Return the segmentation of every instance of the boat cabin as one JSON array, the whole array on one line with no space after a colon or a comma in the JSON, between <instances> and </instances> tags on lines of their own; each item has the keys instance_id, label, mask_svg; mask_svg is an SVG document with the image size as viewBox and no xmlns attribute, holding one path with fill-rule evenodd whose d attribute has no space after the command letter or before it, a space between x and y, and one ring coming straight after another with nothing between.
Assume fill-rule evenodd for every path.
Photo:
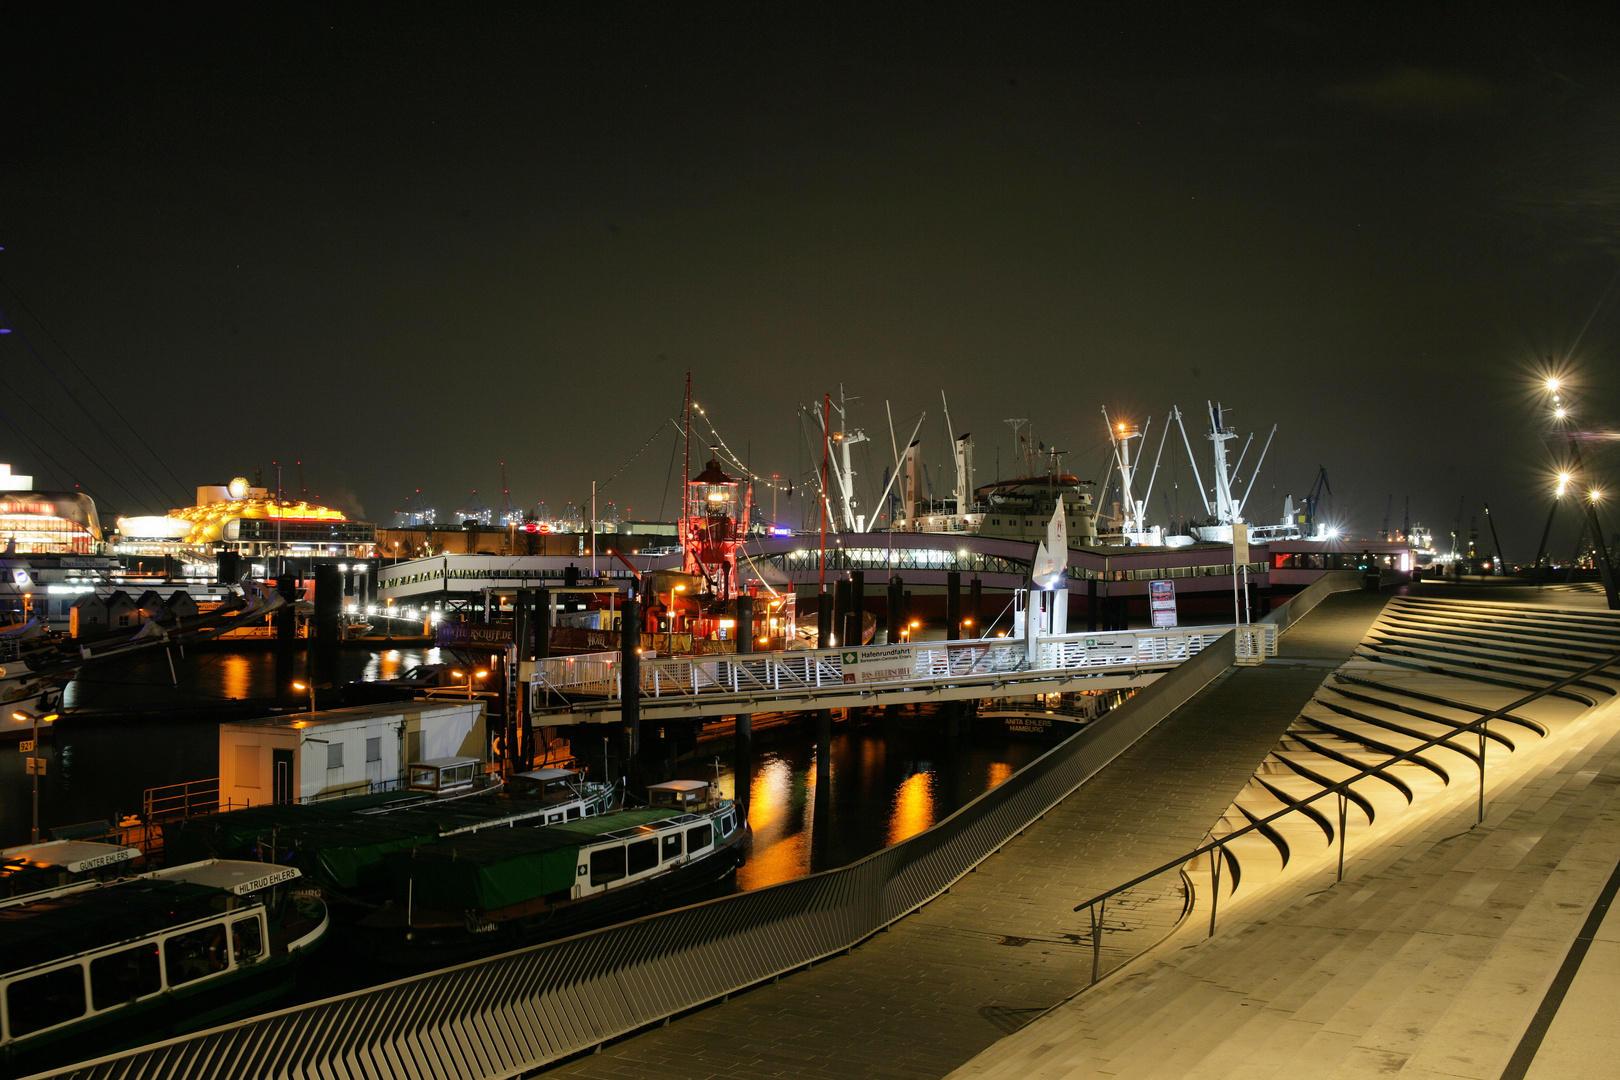
<instances>
[{"instance_id":1,"label":"boat cabin","mask_svg":"<svg viewBox=\"0 0 1620 1080\"><path fill-rule=\"evenodd\" d=\"M472 791L483 772L483 764L479 759L471 757L447 757L412 763L408 766L407 785L409 790L442 795L459 794Z\"/></svg>"},{"instance_id":2,"label":"boat cabin","mask_svg":"<svg viewBox=\"0 0 1620 1080\"><path fill-rule=\"evenodd\" d=\"M537 796L549 802L569 801L578 797L575 789L580 780L580 774L575 770L557 767L550 767L514 774L508 779L507 790L511 794Z\"/></svg>"},{"instance_id":3,"label":"boat cabin","mask_svg":"<svg viewBox=\"0 0 1620 1080\"><path fill-rule=\"evenodd\" d=\"M138 1011L179 995L208 994L203 987L233 980L271 959L287 885L299 876L298 869L255 862L211 860L105 883L83 882L0 905L0 1052L11 1054L17 1046L91 1029L127 1009ZM318 942L327 930L323 908L318 921L297 928L295 940L283 937L278 951L285 956Z\"/></svg>"},{"instance_id":4,"label":"boat cabin","mask_svg":"<svg viewBox=\"0 0 1620 1080\"><path fill-rule=\"evenodd\" d=\"M654 807L670 808L692 813L708 810L711 803L711 785L704 781L690 780L675 780L648 786L649 804Z\"/></svg>"}]
</instances>

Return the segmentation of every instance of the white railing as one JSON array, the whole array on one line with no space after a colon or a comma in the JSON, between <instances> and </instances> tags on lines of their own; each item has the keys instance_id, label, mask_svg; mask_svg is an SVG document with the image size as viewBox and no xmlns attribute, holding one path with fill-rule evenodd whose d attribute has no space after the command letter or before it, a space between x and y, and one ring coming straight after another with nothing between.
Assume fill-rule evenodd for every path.
<instances>
[{"instance_id":1,"label":"white railing","mask_svg":"<svg viewBox=\"0 0 1620 1080\"><path fill-rule=\"evenodd\" d=\"M1233 626L1080 633L1038 638L1033 663L1023 639L1003 638L924 642L911 645L644 659L640 665L642 698L689 698L704 695L775 694L855 686L874 689L932 681L998 677L1035 681L1063 671L1107 672L1171 668L1213 644ZM538 706L546 692L612 699L621 697L621 663L618 651L546 659L536 669L530 689ZM1238 628L1236 661L1255 663L1276 653L1276 626L1255 624Z\"/></svg>"}]
</instances>

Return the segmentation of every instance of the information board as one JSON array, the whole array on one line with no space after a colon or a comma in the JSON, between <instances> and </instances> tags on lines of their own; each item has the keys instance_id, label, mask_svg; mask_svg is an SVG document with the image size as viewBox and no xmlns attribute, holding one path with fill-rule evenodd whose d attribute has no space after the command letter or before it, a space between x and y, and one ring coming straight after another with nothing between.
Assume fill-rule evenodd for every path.
<instances>
[{"instance_id":1,"label":"information board","mask_svg":"<svg viewBox=\"0 0 1620 1080\"><path fill-rule=\"evenodd\" d=\"M900 645L846 650L841 653L841 664L844 684L857 684L889 681L907 678L914 674L916 662L916 645Z\"/></svg>"}]
</instances>

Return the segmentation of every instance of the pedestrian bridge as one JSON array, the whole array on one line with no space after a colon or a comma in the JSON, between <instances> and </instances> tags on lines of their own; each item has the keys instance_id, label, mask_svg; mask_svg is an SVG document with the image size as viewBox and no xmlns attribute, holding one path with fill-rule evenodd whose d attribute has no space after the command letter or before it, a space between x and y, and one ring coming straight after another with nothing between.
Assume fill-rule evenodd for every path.
<instances>
[{"instance_id":1,"label":"pedestrian bridge","mask_svg":"<svg viewBox=\"0 0 1620 1080\"><path fill-rule=\"evenodd\" d=\"M1235 663L1259 663L1277 653L1277 625L1248 624L1041 636L1030 642L1020 638L993 638L815 650L640 659L639 713L642 719L656 721L712 716L857 707L1109 689L1145 685L1232 633ZM603 652L536 661L529 675L531 710L555 723L618 723L622 718L623 682L621 653Z\"/></svg>"}]
</instances>

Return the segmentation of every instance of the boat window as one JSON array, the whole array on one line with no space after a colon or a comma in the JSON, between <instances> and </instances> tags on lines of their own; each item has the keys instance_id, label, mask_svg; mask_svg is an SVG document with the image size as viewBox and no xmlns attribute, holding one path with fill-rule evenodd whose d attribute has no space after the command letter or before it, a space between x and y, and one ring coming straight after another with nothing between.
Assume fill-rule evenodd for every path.
<instances>
[{"instance_id":1,"label":"boat window","mask_svg":"<svg viewBox=\"0 0 1620 1080\"><path fill-rule=\"evenodd\" d=\"M735 829L735 818L733 814L728 812L720 821L720 829L723 834L729 835Z\"/></svg>"},{"instance_id":2,"label":"boat window","mask_svg":"<svg viewBox=\"0 0 1620 1080\"><path fill-rule=\"evenodd\" d=\"M567 814L567 820L573 820L579 818L581 815L580 807L576 806L568 807Z\"/></svg>"},{"instance_id":3,"label":"boat window","mask_svg":"<svg viewBox=\"0 0 1620 1080\"><path fill-rule=\"evenodd\" d=\"M596 811L594 804L590 805L586 805L583 812L585 816L594 816Z\"/></svg>"},{"instance_id":4,"label":"boat window","mask_svg":"<svg viewBox=\"0 0 1620 1080\"><path fill-rule=\"evenodd\" d=\"M549 824L559 823L563 821L563 812L555 812L547 815L546 822Z\"/></svg>"},{"instance_id":5,"label":"boat window","mask_svg":"<svg viewBox=\"0 0 1620 1080\"><path fill-rule=\"evenodd\" d=\"M687 851L693 852L710 845L712 841L712 828L708 823L687 830Z\"/></svg>"},{"instance_id":6,"label":"boat window","mask_svg":"<svg viewBox=\"0 0 1620 1080\"><path fill-rule=\"evenodd\" d=\"M172 936L164 940L165 968L169 985L174 986L224 970L227 964L225 945L225 928L223 924L215 924Z\"/></svg>"},{"instance_id":7,"label":"boat window","mask_svg":"<svg viewBox=\"0 0 1620 1080\"><path fill-rule=\"evenodd\" d=\"M233 954L238 963L253 962L260 958L263 948L261 925L257 917L238 920L232 923L232 935L231 942Z\"/></svg>"},{"instance_id":8,"label":"boat window","mask_svg":"<svg viewBox=\"0 0 1620 1080\"><path fill-rule=\"evenodd\" d=\"M628 873L634 875L655 868L658 864L658 843L655 837L628 844Z\"/></svg>"},{"instance_id":9,"label":"boat window","mask_svg":"<svg viewBox=\"0 0 1620 1080\"><path fill-rule=\"evenodd\" d=\"M83 1015L85 1010L84 968L76 964L11 983L6 990L6 1002L9 1015L9 1034L13 1039L67 1022Z\"/></svg>"},{"instance_id":10,"label":"boat window","mask_svg":"<svg viewBox=\"0 0 1620 1080\"><path fill-rule=\"evenodd\" d=\"M679 857L682 853L682 836L679 832L662 837L662 852L661 857L664 862Z\"/></svg>"},{"instance_id":11,"label":"boat window","mask_svg":"<svg viewBox=\"0 0 1620 1080\"><path fill-rule=\"evenodd\" d=\"M412 787L435 787L437 778L436 770L428 768L426 769L413 769L409 771L410 778L409 782Z\"/></svg>"},{"instance_id":12,"label":"boat window","mask_svg":"<svg viewBox=\"0 0 1620 1080\"><path fill-rule=\"evenodd\" d=\"M592 851L590 857L590 883L593 887L607 884L625 876L625 850L623 846L614 847Z\"/></svg>"},{"instance_id":13,"label":"boat window","mask_svg":"<svg viewBox=\"0 0 1620 1080\"><path fill-rule=\"evenodd\" d=\"M121 1005L160 991L161 985L157 946L153 942L96 958L90 962L90 976L93 1007L98 1011Z\"/></svg>"}]
</instances>

